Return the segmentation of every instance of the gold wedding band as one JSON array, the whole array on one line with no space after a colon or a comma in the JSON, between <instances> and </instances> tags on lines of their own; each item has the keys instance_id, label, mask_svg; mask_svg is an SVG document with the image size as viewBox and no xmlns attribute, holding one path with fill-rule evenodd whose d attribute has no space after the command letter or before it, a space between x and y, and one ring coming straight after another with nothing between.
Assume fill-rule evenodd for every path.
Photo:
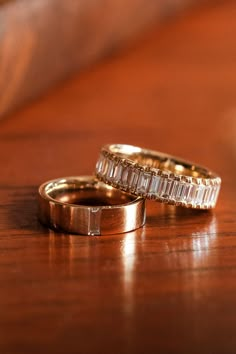
<instances>
[{"instance_id":1,"label":"gold wedding band","mask_svg":"<svg viewBox=\"0 0 236 354\"><path fill-rule=\"evenodd\" d=\"M41 222L51 228L65 232L87 235L102 235L121 233L134 230L142 226L145 221L145 201L142 197L133 196L113 188L101 182L90 176L84 176L82 177L69 177L53 180L42 184L39 188L39 218Z\"/></svg>"},{"instance_id":2,"label":"gold wedding band","mask_svg":"<svg viewBox=\"0 0 236 354\"><path fill-rule=\"evenodd\" d=\"M98 179L109 185L137 196L140 196L174 205L203 209L209 209L215 206L218 196L221 184L221 178L211 171L206 168L184 160L162 153L129 145L115 144L111 145L107 145L102 148L101 153L96 166L96 175Z\"/></svg>"}]
</instances>

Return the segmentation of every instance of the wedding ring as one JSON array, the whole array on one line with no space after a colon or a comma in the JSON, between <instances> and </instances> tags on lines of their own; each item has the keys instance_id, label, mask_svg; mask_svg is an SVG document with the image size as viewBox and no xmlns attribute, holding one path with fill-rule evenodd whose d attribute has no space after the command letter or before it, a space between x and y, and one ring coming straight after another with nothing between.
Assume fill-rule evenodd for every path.
<instances>
[{"instance_id":1,"label":"wedding ring","mask_svg":"<svg viewBox=\"0 0 236 354\"><path fill-rule=\"evenodd\" d=\"M211 171L206 168L184 160L162 153L129 145L115 144L111 145L107 145L102 148L100 156L96 165L96 177L107 184L131 194L170 204L193 208L208 209L215 207L221 184L221 178Z\"/></svg>"},{"instance_id":2,"label":"wedding ring","mask_svg":"<svg viewBox=\"0 0 236 354\"><path fill-rule=\"evenodd\" d=\"M89 235L102 235L122 233L134 230L142 226L145 221L145 201L142 197L133 196L113 188L97 180L91 176L84 176L82 177L69 177L53 180L42 184L39 188L39 218L42 223L54 229L69 233Z\"/></svg>"}]
</instances>

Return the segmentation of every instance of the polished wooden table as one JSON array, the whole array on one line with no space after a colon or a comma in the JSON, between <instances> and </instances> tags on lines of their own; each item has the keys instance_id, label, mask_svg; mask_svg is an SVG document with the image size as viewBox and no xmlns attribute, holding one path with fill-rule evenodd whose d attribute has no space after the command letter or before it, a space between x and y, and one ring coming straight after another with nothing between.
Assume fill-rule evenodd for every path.
<instances>
[{"instance_id":1,"label":"polished wooden table","mask_svg":"<svg viewBox=\"0 0 236 354\"><path fill-rule=\"evenodd\" d=\"M0 349L1 354L149 353L177 353L236 354L236 348L236 165L236 6L233 1L222 5L200 10L155 29L121 53L98 64L51 92L43 98L2 121L0 127ZM62 176L92 174L100 146L111 141L135 144L182 156L210 167L222 176L223 184L217 207L213 212L196 212L149 202L146 226L134 232L106 237L87 237L57 234L42 227L37 220L37 186L46 180Z\"/></svg>"}]
</instances>

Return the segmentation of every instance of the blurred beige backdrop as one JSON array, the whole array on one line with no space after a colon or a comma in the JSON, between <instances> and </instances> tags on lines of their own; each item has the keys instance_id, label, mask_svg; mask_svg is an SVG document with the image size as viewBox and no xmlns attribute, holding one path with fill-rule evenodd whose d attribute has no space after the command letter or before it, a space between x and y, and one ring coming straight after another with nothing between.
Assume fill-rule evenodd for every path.
<instances>
[{"instance_id":1,"label":"blurred beige backdrop","mask_svg":"<svg viewBox=\"0 0 236 354\"><path fill-rule=\"evenodd\" d=\"M210 2L206 0L83 0L76 1L71 0L0 0L0 117L32 98L38 95L58 81L66 78L74 72L94 61L111 53L121 47L124 43L140 34L145 28L174 14L178 13L194 4Z\"/></svg>"}]
</instances>

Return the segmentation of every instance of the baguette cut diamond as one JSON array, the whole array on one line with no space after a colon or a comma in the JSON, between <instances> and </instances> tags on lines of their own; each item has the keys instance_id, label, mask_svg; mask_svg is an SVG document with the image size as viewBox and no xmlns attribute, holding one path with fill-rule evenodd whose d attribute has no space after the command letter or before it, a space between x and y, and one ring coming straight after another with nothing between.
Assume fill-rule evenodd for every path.
<instances>
[{"instance_id":1,"label":"baguette cut diamond","mask_svg":"<svg viewBox=\"0 0 236 354\"><path fill-rule=\"evenodd\" d=\"M176 195L176 200L179 202L184 199L186 187L186 184L182 183L179 183L178 188Z\"/></svg>"},{"instance_id":2,"label":"baguette cut diamond","mask_svg":"<svg viewBox=\"0 0 236 354\"><path fill-rule=\"evenodd\" d=\"M157 193L158 197L164 197L165 191L167 184L167 179L162 177L161 179Z\"/></svg>"},{"instance_id":3,"label":"baguette cut diamond","mask_svg":"<svg viewBox=\"0 0 236 354\"><path fill-rule=\"evenodd\" d=\"M212 205L214 200L215 194L215 188L217 187L214 186L211 191L209 198L209 204Z\"/></svg>"},{"instance_id":4,"label":"baguette cut diamond","mask_svg":"<svg viewBox=\"0 0 236 354\"><path fill-rule=\"evenodd\" d=\"M88 235L92 235L92 236L96 235L100 235L101 231L100 232L101 216L101 208L99 207L91 207L88 212L89 213L88 218Z\"/></svg>"},{"instance_id":5,"label":"baguette cut diamond","mask_svg":"<svg viewBox=\"0 0 236 354\"><path fill-rule=\"evenodd\" d=\"M204 192L204 188L206 187L203 186L198 186L197 189L196 193L195 202L196 205L200 205L202 202Z\"/></svg>"},{"instance_id":6,"label":"baguette cut diamond","mask_svg":"<svg viewBox=\"0 0 236 354\"><path fill-rule=\"evenodd\" d=\"M114 161L113 161L109 159L107 161L107 166L106 177L108 181L109 181L113 180L113 176L115 164Z\"/></svg>"},{"instance_id":7,"label":"baguette cut diamond","mask_svg":"<svg viewBox=\"0 0 236 354\"><path fill-rule=\"evenodd\" d=\"M102 172L103 164L105 159L104 155L101 154L99 157L98 161L97 162L96 167L97 173L101 173Z\"/></svg>"},{"instance_id":8,"label":"baguette cut diamond","mask_svg":"<svg viewBox=\"0 0 236 354\"><path fill-rule=\"evenodd\" d=\"M193 204L194 202L196 192L197 186L198 185L191 185L189 190L186 202L189 204Z\"/></svg>"},{"instance_id":9,"label":"baguette cut diamond","mask_svg":"<svg viewBox=\"0 0 236 354\"><path fill-rule=\"evenodd\" d=\"M105 158L103 161L101 173L104 177L105 176L107 172L108 166L108 162L109 160Z\"/></svg>"},{"instance_id":10,"label":"baguette cut diamond","mask_svg":"<svg viewBox=\"0 0 236 354\"><path fill-rule=\"evenodd\" d=\"M140 174L139 170L138 170L134 168L130 167L128 175L128 185L130 189L131 187L131 190L135 190L138 182L139 176L139 172Z\"/></svg>"},{"instance_id":11,"label":"baguette cut diamond","mask_svg":"<svg viewBox=\"0 0 236 354\"><path fill-rule=\"evenodd\" d=\"M220 187L218 186L216 186L216 191L214 201L214 206L216 204L218 197L220 189Z\"/></svg>"},{"instance_id":12,"label":"baguette cut diamond","mask_svg":"<svg viewBox=\"0 0 236 354\"><path fill-rule=\"evenodd\" d=\"M178 191L179 185L179 181L174 180L176 181L173 182L173 185L170 192L170 196L172 200L176 200L176 196Z\"/></svg>"},{"instance_id":13,"label":"baguette cut diamond","mask_svg":"<svg viewBox=\"0 0 236 354\"><path fill-rule=\"evenodd\" d=\"M104 176L105 176L107 171L108 165L108 161L109 161L105 156L101 155L96 166L97 170L98 173Z\"/></svg>"},{"instance_id":14,"label":"baguette cut diamond","mask_svg":"<svg viewBox=\"0 0 236 354\"><path fill-rule=\"evenodd\" d=\"M209 199L211 190L210 186L206 186L204 191L203 198L202 202L204 206L208 207L209 205Z\"/></svg>"},{"instance_id":15,"label":"baguette cut diamond","mask_svg":"<svg viewBox=\"0 0 236 354\"><path fill-rule=\"evenodd\" d=\"M137 187L137 192L140 193L147 193L148 191L149 186L151 178L151 177L150 173L144 172L141 171L139 177Z\"/></svg>"},{"instance_id":16,"label":"baguette cut diamond","mask_svg":"<svg viewBox=\"0 0 236 354\"><path fill-rule=\"evenodd\" d=\"M114 166L113 177L113 181L116 183L120 183L122 174L123 166L122 167L121 163L119 163Z\"/></svg>"},{"instance_id":17,"label":"baguette cut diamond","mask_svg":"<svg viewBox=\"0 0 236 354\"><path fill-rule=\"evenodd\" d=\"M152 176L149 188L149 196L151 196L156 195L160 181L161 177L160 179L160 176L152 175Z\"/></svg>"},{"instance_id":18,"label":"baguette cut diamond","mask_svg":"<svg viewBox=\"0 0 236 354\"><path fill-rule=\"evenodd\" d=\"M211 207L215 205L218 194L218 186L213 186L209 199L209 203Z\"/></svg>"},{"instance_id":19,"label":"baguette cut diamond","mask_svg":"<svg viewBox=\"0 0 236 354\"><path fill-rule=\"evenodd\" d=\"M185 192L182 198L182 201L186 203L187 203L189 194L191 189L191 186L188 182L186 185Z\"/></svg>"},{"instance_id":20,"label":"baguette cut diamond","mask_svg":"<svg viewBox=\"0 0 236 354\"><path fill-rule=\"evenodd\" d=\"M173 184L173 181L169 180L167 180L166 186L163 197L168 198L168 200L170 196L170 192Z\"/></svg>"},{"instance_id":21,"label":"baguette cut diamond","mask_svg":"<svg viewBox=\"0 0 236 354\"><path fill-rule=\"evenodd\" d=\"M129 167L127 166L123 168L122 173L121 180L121 184L123 187L127 187L128 185L128 181Z\"/></svg>"},{"instance_id":22,"label":"baguette cut diamond","mask_svg":"<svg viewBox=\"0 0 236 354\"><path fill-rule=\"evenodd\" d=\"M178 188L178 186L179 182L177 181L172 181L172 185L169 193L170 194L170 198L171 200L175 200L176 199L176 195Z\"/></svg>"}]
</instances>

